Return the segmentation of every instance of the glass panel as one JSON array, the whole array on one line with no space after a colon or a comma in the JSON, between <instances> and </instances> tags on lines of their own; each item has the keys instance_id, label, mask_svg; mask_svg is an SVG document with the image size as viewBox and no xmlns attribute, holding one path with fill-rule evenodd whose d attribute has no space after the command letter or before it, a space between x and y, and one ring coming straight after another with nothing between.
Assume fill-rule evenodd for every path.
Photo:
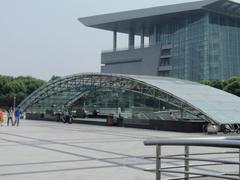
<instances>
[{"instance_id":1,"label":"glass panel","mask_svg":"<svg viewBox=\"0 0 240 180\"><path fill-rule=\"evenodd\" d=\"M240 98L238 97L218 89L196 83L194 82L176 79L163 77L131 76L140 80L157 87L187 102L196 108L200 110L206 114L211 118L217 122L222 123L240 123Z\"/></svg>"}]
</instances>

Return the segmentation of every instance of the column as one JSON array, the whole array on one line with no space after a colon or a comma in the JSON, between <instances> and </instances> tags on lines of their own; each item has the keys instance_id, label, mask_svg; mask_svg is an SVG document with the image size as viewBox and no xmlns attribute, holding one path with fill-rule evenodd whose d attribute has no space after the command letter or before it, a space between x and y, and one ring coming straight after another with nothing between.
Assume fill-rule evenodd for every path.
<instances>
[{"instance_id":1,"label":"column","mask_svg":"<svg viewBox=\"0 0 240 180\"><path fill-rule=\"evenodd\" d=\"M117 32L115 29L113 32L113 51L116 51L117 47Z\"/></svg>"},{"instance_id":2,"label":"column","mask_svg":"<svg viewBox=\"0 0 240 180\"><path fill-rule=\"evenodd\" d=\"M188 51L189 51L188 44L189 31L188 26L189 22L188 24L188 18L186 18L185 23L185 36L184 41L185 39L185 44L184 57L185 55L184 62L184 74L183 78L185 79L189 79L190 78L191 80L190 75L190 71L192 68L190 67Z\"/></svg>"},{"instance_id":3,"label":"column","mask_svg":"<svg viewBox=\"0 0 240 180\"><path fill-rule=\"evenodd\" d=\"M208 60L209 48L209 13L206 13L205 16L205 20L204 24L205 22L204 38L204 53L203 68L203 79L207 79L205 80L211 79L209 69L210 69L209 58Z\"/></svg>"},{"instance_id":4,"label":"column","mask_svg":"<svg viewBox=\"0 0 240 180\"><path fill-rule=\"evenodd\" d=\"M129 35L129 49L133 49L135 45L135 36L133 32L130 32Z\"/></svg>"},{"instance_id":5,"label":"column","mask_svg":"<svg viewBox=\"0 0 240 180\"><path fill-rule=\"evenodd\" d=\"M157 25L153 25L155 26L151 27L151 34L149 40L149 44L150 46L154 46L157 42Z\"/></svg>"},{"instance_id":6,"label":"column","mask_svg":"<svg viewBox=\"0 0 240 180\"><path fill-rule=\"evenodd\" d=\"M144 28L142 28L141 33L141 48L144 48Z\"/></svg>"},{"instance_id":7,"label":"column","mask_svg":"<svg viewBox=\"0 0 240 180\"><path fill-rule=\"evenodd\" d=\"M153 34L153 44L154 46L157 42L157 27L158 26L154 25L154 27L153 31L154 29Z\"/></svg>"}]
</instances>

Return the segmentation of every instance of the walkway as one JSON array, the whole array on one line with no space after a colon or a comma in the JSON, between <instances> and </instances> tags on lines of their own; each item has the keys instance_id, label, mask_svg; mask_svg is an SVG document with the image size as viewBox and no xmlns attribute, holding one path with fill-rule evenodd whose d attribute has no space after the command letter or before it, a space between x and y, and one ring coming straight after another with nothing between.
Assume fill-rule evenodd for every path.
<instances>
[{"instance_id":1,"label":"walkway","mask_svg":"<svg viewBox=\"0 0 240 180\"><path fill-rule=\"evenodd\" d=\"M147 168L154 168L154 161L149 159L145 159L142 157L153 155L155 151L154 147L144 147L143 142L144 138L150 137L177 136L197 136L200 134L193 134L166 132L138 129L100 126L76 124L65 124L53 122L33 121L22 120L20 127L0 127L0 180L22 180L31 179L38 180L42 179L75 180L79 179L86 180L154 180L156 175L143 170ZM167 153L174 153L182 151L181 147L169 147ZM173 164L179 163L170 161L165 163Z\"/></svg>"}]
</instances>

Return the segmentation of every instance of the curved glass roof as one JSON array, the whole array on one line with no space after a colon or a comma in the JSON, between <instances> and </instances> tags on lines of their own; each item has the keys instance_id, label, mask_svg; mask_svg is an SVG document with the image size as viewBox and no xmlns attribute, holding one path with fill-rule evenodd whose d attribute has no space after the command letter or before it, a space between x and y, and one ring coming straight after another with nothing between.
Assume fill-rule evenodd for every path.
<instances>
[{"instance_id":1,"label":"curved glass roof","mask_svg":"<svg viewBox=\"0 0 240 180\"><path fill-rule=\"evenodd\" d=\"M240 98L236 96L221 90L197 83L189 81L171 78L162 77L142 76L131 76L132 78L137 79L157 87L174 95L191 104L191 105L205 113L215 121L221 124L234 123L240 123Z\"/></svg>"},{"instance_id":2,"label":"curved glass roof","mask_svg":"<svg viewBox=\"0 0 240 180\"><path fill-rule=\"evenodd\" d=\"M32 106L37 104L41 106L40 102L45 103L58 99L59 106L68 104L81 97L81 93L85 93L76 90L85 86L85 90L91 90L92 86L96 90L103 88L128 90L149 96L162 100L178 107L182 108L186 111L190 111L195 113L195 115L203 115L206 120L219 124L225 124L240 123L240 98L236 96L220 90L208 86L193 82L179 79L164 77L152 76L129 75L94 73L87 73L83 74L78 74L64 77L58 80L51 82L40 88L25 99L19 106L24 110L25 110Z\"/></svg>"}]
</instances>

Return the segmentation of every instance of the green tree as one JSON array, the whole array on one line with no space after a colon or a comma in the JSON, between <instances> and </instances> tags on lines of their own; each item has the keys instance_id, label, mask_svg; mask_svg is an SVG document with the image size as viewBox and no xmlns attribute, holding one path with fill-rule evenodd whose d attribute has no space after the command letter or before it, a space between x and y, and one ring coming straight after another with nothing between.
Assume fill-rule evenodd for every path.
<instances>
[{"instance_id":1,"label":"green tree","mask_svg":"<svg viewBox=\"0 0 240 180\"><path fill-rule=\"evenodd\" d=\"M16 104L18 104L25 98L34 91L43 85L45 82L41 80L31 77L30 76L26 77L21 76L16 78L10 76L6 76L0 75L0 106L12 106L13 104L13 98L16 97Z\"/></svg>"},{"instance_id":2,"label":"green tree","mask_svg":"<svg viewBox=\"0 0 240 180\"><path fill-rule=\"evenodd\" d=\"M211 86L218 89L223 90L225 86L225 81L221 80L214 80L210 83L210 87Z\"/></svg>"},{"instance_id":3,"label":"green tree","mask_svg":"<svg viewBox=\"0 0 240 180\"><path fill-rule=\"evenodd\" d=\"M232 77L230 77L230 78L226 80L226 84L231 84L231 83L236 81L240 81L240 77L234 76Z\"/></svg>"},{"instance_id":4,"label":"green tree","mask_svg":"<svg viewBox=\"0 0 240 180\"><path fill-rule=\"evenodd\" d=\"M233 77L228 78L230 79L224 80L212 80L214 81L204 80L200 82L200 83L211 86L212 87L220 89L230 93L236 95L240 97L240 77L235 76Z\"/></svg>"},{"instance_id":5,"label":"green tree","mask_svg":"<svg viewBox=\"0 0 240 180\"><path fill-rule=\"evenodd\" d=\"M50 82L60 79L62 78L59 76L53 75L49 81Z\"/></svg>"},{"instance_id":6,"label":"green tree","mask_svg":"<svg viewBox=\"0 0 240 180\"><path fill-rule=\"evenodd\" d=\"M227 86L223 89L226 91L232 94L236 95L240 97L240 81L238 80L234 81L231 81L231 83L226 85Z\"/></svg>"},{"instance_id":7,"label":"green tree","mask_svg":"<svg viewBox=\"0 0 240 180\"><path fill-rule=\"evenodd\" d=\"M201 84L208 85L210 86L211 85L211 81L207 80L204 80L200 81Z\"/></svg>"}]
</instances>

